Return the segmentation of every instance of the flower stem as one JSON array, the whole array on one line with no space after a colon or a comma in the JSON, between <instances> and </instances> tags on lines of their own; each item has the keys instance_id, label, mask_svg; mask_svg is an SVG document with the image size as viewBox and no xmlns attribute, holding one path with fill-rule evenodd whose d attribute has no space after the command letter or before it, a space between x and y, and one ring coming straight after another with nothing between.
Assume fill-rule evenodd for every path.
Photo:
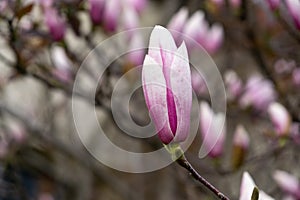
<instances>
[{"instance_id":1,"label":"flower stem","mask_svg":"<svg viewBox=\"0 0 300 200\"><path fill-rule=\"evenodd\" d=\"M216 195L219 199L224 200L228 200L230 199L226 196L216 188L204 178L196 171L185 157L183 154L182 156L177 159L177 163L181 166L188 170L191 174L195 180L199 181L201 183Z\"/></svg>"}]
</instances>

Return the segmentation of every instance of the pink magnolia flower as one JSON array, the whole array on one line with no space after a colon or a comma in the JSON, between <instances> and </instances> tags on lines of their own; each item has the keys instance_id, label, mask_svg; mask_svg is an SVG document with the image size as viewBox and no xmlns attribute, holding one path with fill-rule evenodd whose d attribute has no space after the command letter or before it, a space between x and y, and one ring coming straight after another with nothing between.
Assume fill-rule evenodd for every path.
<instances>
[{"instance_id":1,"label":"pink magnolia flower","mask_svg":"<svg viewBox=\"0 0 300 200\"><path fill-rule=\"evenodd\" d=\"M129 6L125 6L123 10L123 14L122 19L123 30L130 30L138 27L139 23L139 20L137 11L133 8ZM133 33L132 31L129 31L129 38L131 38Z\"/></svg>"},{"instance_id":2,"label":"pink magnolia flower","mask_svg":"<svg viewBox=\"0 0 300 200\"><path fill-rule=\"evenodd\" d=\"M203 140L203 144L205 149L209 156L213 157L217 157L221 155L223 152L223 148L226 134L226 130L225 125L222 127L225 121L225 117L223 113L214 114L213 110L210 107L207 102L201 102L200 105L200 129Z\"/></svg>"},{"instance_id":3,"label":"pink magnolia flower","mask_svg":"<svg viewBox=\"0 0 300 200\"><path fill-rule=\"evenodd\" d=\"M218 50L222 43L224 38L224 34L223 27L219 24L214 24L209 30L206 36L206 39L204 44L203 44L206 50L210 53L214 53Z\"/></svg>"},{"instance_id":4,"label":"pink magnolia flower","mask_svg":"<svg viewBox=\"0 0 300 200\"><path fill-rule=\"evenodd\" d=\"M300 184L298 179L294 176L284 171L278 170L274 172L273 177L275 181L281 189L287 193L288 193L295 197L299 199L300 197Z\"/></svg>"},{"instance_id":5,"label":"pink magnolia flower","mask_svg":"<svg viewBox=\"0 0 300 200\"><path fill-rule=\"evenodd\" d=\"M141 35L137 33L135 33L132 37L129 44L129 48L130 52L127 55L127 60L132 64L135 66L138 66L142 64L145 57L144 43L143 39Z\"/></svg>"},{"instance_id":6,"label":"pink magnolia flower","mask_svg":"<svg viewBox=\"0 0 300 200\"><path fill-rule=\"evenodd\" d=\"M183 30L183 33L195 40L198 41L198 40L200 36L199 35L203 32L204 34L204 30L207 29L207 23L204 18L204 14L202 11L198 11L194 13L186 23L186 24ZM187 47L190 49L194 48L192 44L191 43L187 43Z\"/></svg>"},{"instance_id":7,"label":"pink magnolia flower","mask_svg":"<svg viewBox=\"0 0 300 200\"><path fill-rule=\"evenodd\" d=\"M251 200L251 198L253 191L254 187L256 187L256 185L254 181L248 172L244 172L243 175L240 188L240 193L239 200ZM274 200L274 199L261 190L259 190L259 200Z\"/></svg>"},{"instance_id":8,"label":"pink magnolia flower","mask_svg":"<svg viewBox=\"0 0 300 200\"><path fill-rule=\"evenodd\" d=\"M270 81L266 80L256 74L249 79L248 80L245 87L244 92L239 100L240 105L244 108L251 106L255 108L256 110L260 111L264 111L268 108L269 104L273 102L276 98L276 94L274 90L273 85Z\"/></svg>"},{"instance_id":9,"label":"pink magnolia flower","mask_svg":"<svg viewBox=\"0 0 300 200\"><path fill-rule=\"evenodd\" d=\"M274 10L278 9L278 8L280 4L280 0L269 0L267 1L269 5L269 7L272 9L270 10Z\"/></svg>"},{"instance_id":10,"label":"pink magnolia flower","mask_svg":"<svg viewBox=\"0 0 300 200\"><path fill-rule=\"evenodd\" d=\"M292 78L293 76L293 82L296 86L300 86L300 68L295 68L293 71Z\"/></svg>"},{"instance_id":11,"label":"pink magnolia flower","mask_svg":"<svg viewBox=\"0 0 300 200\"><path fill-rule=\"evenodd\" d=\"M60 16L55 8L49 7L46 9L45 10L45 22L48 27L48 28L53 39L57 41L62 40L65 34L66 30L66 25L64 19Z\"/></svg>"},{"instance_id":12,"label":"pink magnolia flower","mask_svg":"<svg viewBox=\"0 0 300 200\"><path fill-rule=\"evenodd\" d=\"M173 30L178 31L176 32L180 32L179 33L173 32L172 34L177 44L181 43L182 42L181 35L179 34L182 33L188 18L188 9L185 7L183 7L172 17L167 26L168 29L172 31Z\"/></svg>"},{"instance_id":13,"label":"pink magnolia flower","mask_svg":"<svg viewBox=\"0 0 300 200\"><path fill-rule=\"evenodd\" d=\"M276 102L273 103L268 106L268 113L274 126L276 133L280 136L282 136L288 134L290 130L291 122L291 118L288 112L285 107L284 107L280 104Z\"/></svg>"},{"instance_id":14,"label":"pink magnolia flower","mask_svg":"<svg viewBox=\"0 0 300 200\"><path fill-rule=\"evenodd\" d=\"M192 99L192 93L191 78L188 55L184 41L179 48L177 48L170 32L166 29L160 26L155 26L151 34L150 39L148 55L145 58L142 71L142 75L143 89L147 107L154 122L159 137L163 143L168 144L173 140L173 142L182 142L187 138L190 126L190 118Z\"/></svg>"},{"instance_id":15,"label":"pink magnolia flower","mask_svg":"<svg viewBox=\"0 0 300 200\"><path fill-rule=\"evenodd\" d=\"M102 21L103 17L103 15L105 4L105 0L89 0L90 12L90 16L93 23L98 24Z\"/></svg>"},{"instance_id":16,"label":"pink magnolia flower","mask_svg":"<svg viewBox=\"0 0 300 200\"><path fill-rule=\"evenodd\" d=\"M106 31L113 32L117 29L118 23L118 16L120 15L121 11L121 5L119 1L120 0L108 0L110 1L106 1L105 6L103 19L104 27Z\"/></svg>"},{"instance_id":17,"label":"pink magnolia flower","mask_svg":"<svg viewBox=\"0 0 300 200\"><path fill-rule=\"evenodd\" d=\"M297 28L300 30L300 1L298 0L285 0L286 3L289 11L292 17Z\"/></svg>"},{"instance_id":18,"label":"pink magnolia flower","mask_svg":"<svg viewBox=\"0 0 300 200\"><path fill-rule=\"evenodd\" d=\"M245 130L244 126L240 125L238 125L235 131L233 140L233 144L236 146L240 147L245 150L247 150L249 146L250 140L248 132Z\"/></svg>"},{"instance_id":19,"label":"pink magnolia flower","mask_svg":"<svg viewBox=\"0 0 300 200\"><path fill-rule=\"evenodd\" d=\"M231 100L235 99L241 94L242 90L242 82L241 80L235 72L231 70L230 70L225 73L224 78L225 83L227 92L227 98Z\"/></svg>"},{"instance_id":20,"label":"pink magnolia flower","mask_svg":"<svg viewBox=\"0 0 300 200\"><path fill-rule=\"evenodd\" d=\"M205 94L207 91L207 89L205 81L201 75L196 71L194 71L196 70L192 71L191 76L192 83L192 87L194 91L197 95Z\"/></svg>"},{"instance_id":21,"label":"pink magnolia flower","mask_svg":"<svg viewBox=\"0 0 300 200\"><path fill-rule=\"evenodd\" d=\"M71 74L72 64L70 60L67 56L63 48L57 46L52 48L50 53L51 59L55 67L56 68L52 71L53 75L59 79L64 82L70 82L72 78L72 72Z\"/></svg>"}]
</instances>

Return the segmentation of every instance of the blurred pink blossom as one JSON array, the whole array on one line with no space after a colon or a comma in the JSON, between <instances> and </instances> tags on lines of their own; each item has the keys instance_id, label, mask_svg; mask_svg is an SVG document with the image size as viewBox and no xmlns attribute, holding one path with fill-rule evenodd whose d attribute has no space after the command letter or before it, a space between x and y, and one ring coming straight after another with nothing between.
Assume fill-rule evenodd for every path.
<instances>
[{"instance_id":1,"label":"blurred pink blossom","mask_svg":"<svg viewBox=\"0 0 300 200\"><path fill-rule=\"evenodd\" d=\"M276 132L279 135L277 136L282 136L288 134L289 134L291 123L291 118L288 112L285 107L280 104L276 102L273 103L268 106L268 113L273 124Z\"/></svg>"},{"instance_id":2,"label":"blurred pink blossom","mask_svg":"<svg viewBox=\"0 0 300 200\"><path fill-rule=\"evenodd\" d=\"M250 77L247 82L242 95L240 99L239 100L241 107L246 108L250 106L254 108L259 111L266 111L266 110L271 102L272 103L276 98L276 94L274 90L273 85L270 81L263 79L261 76L255 75L251 77Z\"/></svg>"},{"instance_id":3,"label":"blurred pink blossom","mask_svg":"<svg viewBox=\"0 0 300 200\"><path fill-rule=\"evenodd\" d=\"M203 78L197 71L193 70L191 74L192 86L193 89L196 94L197 95L201 95L206 93L207 91L207 89L205 81Z\"/></svg>"},{"instance_id":4,"label":"blurred pink blossom","mask_svg":"<svg viewBox=\"0 0 300 200\"><path fill-rule=\"evenodd\" d=\"M293 82L296 86L300 86L300 68L295 68L293 71L292 77L293 75L292 79L293 77Z\"/></svg>"},{"instance_id":5,"label":"blurred pink blossom","mask_svg":"<svg viewBox=\"0 0 300 200\"><path fill-rule=\"evenodd\" d=\"M276 170L273 175L273 177L275 181L283 191L290 194L296 198L299 199L300 197L300 184L298 178L284 171L278 170Z\"/></svg>"},{"instance_id":6,"label":"blurred pink blossom","mask_svg":"<svg viewBox=\"0 0 300 200\"><path fill-rule=\"evenodd\" d=\"M215 53L220 47L223 41L224 33L223 28L220 24L216 24L216 23L212 25L212 26L208 31L206 36L204 44L203 44L206 50L210 53Z\"/></svg>"},{"instance_id":7,"label":"blurred pink blossom","mask_svg":"<svg viewBox=\"0 0 300 200\"><path fill-rule=\"evenodd\" d=\"M233 70L230 70L226 72L224 76L224 80L225 82L227 94L227 98L231 100L235 99L241 94L242 90L242 82L240 78L238 76Z\"/></svg>"},{"instance_id":8,"label":"blurred pink blossom","mask_svg":"<svg viewBox=\"0 0 300 200\"><path fill-rule=\"evenodd\" d=\"M183 7L172 17L167 26L168 29L172 31L173 30L174 30L180 33L173 32L172 33L173 37L177 44L180 44L182 42L182 38L180 32L181 34L182 33L188 18L188 9L185 7Z\"/></svg>"},{"instance_id":9,"label":"blurred pink blossom","mask_svg":"<svg viewBox=\"0 0 300 200\"><path fill-rule=\"evenodd\" d=\"M200 129L203 141L204 148L205 148L207 152L210 157L217 157L221 156L223 152L223 148L226 135L225 118L224 114L222 113L215 114L208 104L207 102L201 102L200 105Z\"/></svg>"},{"instance_id":10,"label":"blurred pink blossom","mask_svg":"<svg viewBox=\"0 0 300 200\"><path fill-rule=\"evenodd\" d=\"M192 91L190 69L188 55L184 41L178 49L175 43L170 32L166 29L160 26L155 26L151 34L150 38L148 55L146 55L143 66L142 75L143 89L147 107L154 122L159 137L163 143L168 144L172 141L177 143L185 140L188 135L190 127L190 117L192 101Z\"/></svg>"},{"instance_id":11,"label":"blurred pink blossom","mask_svg":"<svg viewBox=\"0 0 300 200\"><path fill-rule=\"evenodd\" d=\"M248 132L245 130L244 126L240 125L238 125L235 131L233 140L233 144L236 146L240 147L245 150L247 150L249 146L250 140Z\"/></svg>"},{"instance_id":12,"label":"blurred pink blossom","mask_svg":"<svg viewBox=\"0 0 300 200\"><path fill-rule=\"evenodd\" d=\"M45 9L45 22L49 30L51 35L54 40L58 41L63 39L66 31L66 25L64 19L60 16L55 8L49 7Z\"/></svg>"},{"instance_id":13,"label":"blurred pink blossom","mask_svg":"<svg viewBox=\"0 0 300 200\"><path fill-rule=\"evenodd\" d=\"M145 54L144 43L143 39L141 35L137 33L134 33L130 41L129 48L130 52L127 55L127 60L132 64L135 66L138 66L142 64L145 57Z\"/></svg>"},{"instance_id":14,"label":"blurred pink blossom","mask_svg":"<svg viewBox=\"0 0 300 200\"><path fill-rule=\"evenodd\" d=\"M93 23L98 24L102 21L103 17L103 15L105 4L105 0L89 0L88 3L89 1L90 11L90 16L92 20Z\"/></svg>"},{"instance_id":15,"label":"blurred pink blossom","mask_svg":"<svg viewBox=\"0 0 300 200\"><path fill-rule=\"evenodd\" d=\"M51 59L53 63L55 68L52 72L55 77L64 82L70 82L72 78L72 72L71 74L72 67L72 63L68 57L67 56L64 49L62 47L56 46L52 48L50 52Z\"/></svg>"},{"instance_id":16,"label":"blurred pink blossom","mask_svg":"<svg viewBox=\"0 0 300 200\"><path fill-rule=\"evenodd\" d=\"M204 17L204 13L201 11L196 11L190 18L186 23L186 24L183 30L183 33L188 36L197 41L199 33L199 32L202 28L203 27L203 23L205 23ZM186 41L187 42L187 46L190 50L194 48L193 43Z\"/></svg>"},{"instance_id":17,"label":"blurred pink blossom","mask_svg":"<svg viewBox=\"0 0 300 200\"><path fill-rule=\"evenodd\" d=\"M285 0L286 3L291 16L292 16L293 19L296 26L296 29L297 27L300 31L300 1L298 0Z\"/></svg>"},{"instance_id":18,"label":"blurred pink blossom","mask_svg":"<svg viewBox=\"0 0 300 200\"><path fill-rule=\"evenodd\" d=\"M129 30L133 29L138 27L139 23L139 19L137 11L132 7L128 6L125 6L123 10L122 22L123 30ZM129 32L129 37L133 36L132 35L130 30Z\"/></svg>"},{"instance_id":19,"label":"blurred pink blossom","mask_svg":"<svg viewBox=\"0 0 300 200\"><path fill-rule=\"evenodd\" d=\"M116 31L118 24L118 18L121 12L121 5L119 1L120 0L108 0L110 1L106 1L105 6L103 19L104 27L106 31L112 32Z\"/></svg>"}]
</instances>

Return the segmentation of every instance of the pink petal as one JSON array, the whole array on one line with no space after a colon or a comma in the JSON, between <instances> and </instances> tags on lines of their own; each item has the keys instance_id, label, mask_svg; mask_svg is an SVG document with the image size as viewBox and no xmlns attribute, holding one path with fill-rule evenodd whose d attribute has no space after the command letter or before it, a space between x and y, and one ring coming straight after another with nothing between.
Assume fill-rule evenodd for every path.
<instances>
[{"instance_id":1,"label":"pink petal","mask_svg":"<svg viewBox=\"0 0 300 200\"><path fill-rule=\"evenodd\" d=\"M216 157L221 155L223 151L223 147L225 139L225 133L226 135L225 127L222 127L221 131L220 128L224 124L225 118L224 114L220 113L215 115L209 106L206 102L201 102L200 107L200 125L204 148L207 153L212 157Z\"/></svg>"},{"instance_id":2,"label":"pink petal","mask_svg":"<svg viewBox=\"0 0 300 200\"><path fill-rule=\"evenodd\" d=\"M166 82L162 71L162 67L152 58L148 55L146 55L143 66L142 73L143 90L146 101L147 106L149 110L152 119L153 119L157 132L158 130L158 135L163 143L167 144L172 141L173 137L174 137L169 126L168 119L168 114L166 97L167 93L166 86Z\"/></svg>"},{"instance_id":3,"label":"pink petal","mask_svg":"<svg viewBox=\"0 0 300 200\"><path fill-rule=\"evenodd\" d=\"M177 115L177 129L176 134L175 141L180 142L185 140L188 135L190 126L190 116L192 101L192 92L191 79L191 75L188 56L187 50L184 41L179 48L174 56L173 62L171 68L171 86L172 92L174 96L176 107L175 107Z\"/></svg>"},{"instance_id":4,"label":"pink petal","mask_svg":"<svg viewBox=\"0 0 300 200\"><path fill-rule=\"evenodd\" d=\"M248 172L244 172L240 188L240 195L239 200L250 200L251 198L254 187L256 187L256 185L252 178ZM259 191L259 200L275 200L264 192L265 191L260 190Z\"/></svg>"},{"instance_id":5,"label":"pink petal","mask_svg":"<svg viewBox=\"0 0 300 200\"><path fill-rule=\"evenodd\" d=\"M186 24L184 29L183 32L185 34L193 39L197 41L199 37L199 33L200 31L201 33L203 27L205 30L205 28L204 26L202 27L203 24L205 24L204 21L204 13L201 11L197 11L192 15ZM193 48L193 44L190 42L191 43L187 43L187 45L188 49L189 49Z\"/></svg>"},{"instance_id":6,"label":"pink petal","mask_svg":"<svg viewBox=\"0 0 300 200\"><path fill-rule=\"evenodd\" d=\"M247 132L244 127L245 126L239 125L238 125L235 132L233 142L235 146L238 146L244 149L248 149L250 140L249 137L248 133Z\"/></svg>"},{"instance_id":7,"label":"pink petal","mask_svg":"<svg viewBox=\"0 0 300 200\"><path fill-rule=\"evenodd\" d=\"M272 103L268 108L268 113L274 126L275 126L275 129L278 135L281 136L289 133L289 131L291 123L291 119L289 114L285 107L284 107L280 104L276 102L274 103Z\"/></svg>"},{"instance_id":8,"label":"pink petal","mask_svg":"<svg viewBox=\"0 0 300 200\"><path fill-rule=\"evenodd\" d=\"M243 175L241 184L240 189L240 195L239 200L250 200L251 198L254 187L256 186L252 178L248 172L244 172Z\"/></svg>"},{"instance_id":9,"label":"pink petal","mask_svg":"<svg viewBox=\"0 0 300 200\"><path fill-rule=\"evenodd\" d=\"M150 37L149 48L148 54L161 66L165 66L170 67L172 63L173 57L173 52L177 50L177 48L172 36L170 32L165 28L161 26L157 25L156 25L153 30Z\"/></svg>"},{"instance_id":10,"label":"pink petal","mask_svg":"<svg viewBox=\"0 0 300 200\"><path fill-rule=\"evenodd\" d=\"M300 198L300 187L299 180L294 176L284 171L278 170L277 169L273 175L273 177L275 181L279 186L284 191L294 195L299 198Z\"/></svg>"},{"instance_id":11,"label":"pink petal","mask_svg":"<svg viewBox=\"0 0 300 200\"><path fill-rule=\"evenodd\" d=\"M108 0L110 1L106 1L104 13L104 26L106 30L112 32L116 30L118 25L118 17L121 11L120 2L117 0Z\"/></svg>"},{"instance_id":12,"label":"pink petal","mask_svg":"<svg viewBox=\"0 0 300 200\"><path fill-rule=\"evenodd\" d=\"M188 9L185 7L183 7L173 16L167 26L168 29L170 30L174 30L174 32L172 34L174 38L178 45L178 43L182 42L181 39L182 38L181 34L180 34L183 30L186 22L188 18ZM181 32L180 33L176 33L179 32ZM178 32L175 32L176 31Z\"/></svg>"}]
</instances>

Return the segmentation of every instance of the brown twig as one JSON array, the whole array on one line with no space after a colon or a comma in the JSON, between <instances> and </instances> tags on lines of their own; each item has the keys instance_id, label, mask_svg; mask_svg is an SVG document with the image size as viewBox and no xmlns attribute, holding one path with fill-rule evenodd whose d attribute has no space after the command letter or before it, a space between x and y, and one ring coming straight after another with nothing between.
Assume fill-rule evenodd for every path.
<instances>
[{"instance_id":1,"label":"brown twig","mask_svg":"<svg viewBox=\"0 0 300 200\"><path fill-rule=\"evenodd\" d=\"M188 170L195 180L199 181L202 184L216 195L219 199L224 200L228 200L230 199L226 196L210 183L204 178L196 171L185 157L183 154L177 161L178 164L184 168Z\"/></svg>"}]
</instances>

